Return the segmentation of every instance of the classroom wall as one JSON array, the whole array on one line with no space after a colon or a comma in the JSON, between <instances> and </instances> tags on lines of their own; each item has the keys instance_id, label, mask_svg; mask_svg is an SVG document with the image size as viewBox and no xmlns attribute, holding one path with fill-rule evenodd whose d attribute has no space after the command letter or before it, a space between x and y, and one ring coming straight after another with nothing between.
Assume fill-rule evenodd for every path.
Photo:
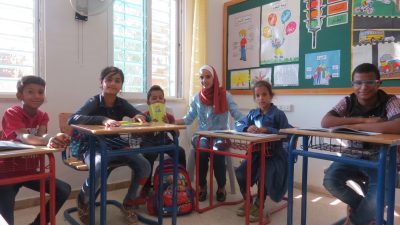
<instances>
[{"instance_id":1,"label":"classroom wall","mask_svg":"<svg viewBox=\"0 0 400 225\"><path fill-rule=\"evenodd\" d=\"M79 22L74 20L74 12L70 6L69 1L63 0L44 1L44 32L45 56L43 73L47 82L46 93L47 98L41 109L49 113L50 118L49 133L54 134L58 132L58 114L61 112L75 112L90 97L99 93L100 89L99 75L102 68L112 64L112 51L110 47L111 42L109 33L112 32L109 18L111 14L107 13L90 17L87 22ZM64 165L61 160L61 154L56 154L57 166L56 171L57 177L71 184L74 190L78 190L86 177L88 173L75 171ZM178 100L167 100L168 105L174 109L174 113L177 118L182 117L186 111L186 99ZM126 168L122 168L115 172L110 177L109 182L114 182L126 180L130 177L130 171ZM0 97L0 112L2 116L5 109L11 106L19 103L14 97L8 98ZM37 196L36 192L22 190L17 198L20 199ZM133 103L145 102L145 99L129 99ZM187 143L183 140L180 142L184 145ZM186 23L191 24L191 20L187 20ZM186 59L186 65L191 58ZM190 26L188 32L191 33ZM190 85L184 85L185 88Z\"/></svg>"},{"instance_id":2,"label":"classroom wall","mask_svg":"<svg viewBox=\"0 0 400 225\"><path fill-rule=\"evenodd\" d=\"M293 111L291 112L286 112L289 121L293 126L306 127L319 127L322 117L344 96L340 95L280 95L274 97L273 102L276 104L291 104ZM221 79L222 71L223 43L222 39L223 33L223 5L228 0L209 0L209 17L208 21L209 25L208 34L208 59L210 64L214 65ZM323 171L330 165L329 161L309 159L308 180L308 184L318 191L325 191L322 185ZM235 95L234 97L235 101L239 104L241 109L250 109L256 107L250 95L242 95L244 96ZM301 158L295 168L295 182L301 182ZM396 190L396 205L400 206L399 189Z\"/></svg>"}]
</instances>

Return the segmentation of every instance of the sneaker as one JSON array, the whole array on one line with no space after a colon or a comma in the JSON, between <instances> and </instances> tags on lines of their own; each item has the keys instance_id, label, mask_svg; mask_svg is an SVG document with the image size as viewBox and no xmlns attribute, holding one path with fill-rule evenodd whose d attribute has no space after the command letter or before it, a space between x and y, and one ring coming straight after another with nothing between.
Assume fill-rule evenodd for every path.
<instances>
[{"instance_id":1,"label":"sneaker","mask_svg":"<svg viewBox=\"0 0 400 225\"><path fill-rule=\"evenodd\" d=\"M147 203L146 197L144 197L144 198L140 196L134 199L132 199L124 200L123 206L124 205L128 207L138 209L140 205L143 205Z\"/></svg>"},{"instance_id":2,"label":"sneaker","mask_svg":"<svg viewBox=\"0 0 400 225\"><path fill-rule=\"evenodd\" d=\"M89 223L89 208L88 203L84 203L82 195L82 193L80 193L77 198L77 207L78 215L80 220L84 225L88 225Z\"/></svg>"},{"instance_id":3,"label":"sneaker","mask_svg":"<svg viewBox=\"0 0 400 225\"><path fill-rule=\"evenodd\" d=\"M217 191L216 194L216 200L219 202L225 202L226 198L226 194L227 194L225 190L222 192Z\"/></svg>"},{"instance_id":4,"label":"sneaker","mask_svg":"<svg viewBox=\"0 0 400 225\"><path fill-rule=\"evenodd\" d=\"M199 194L199 199L197 199L201 202L205 201L207 198L207 191L200 191Z\"/></svg>"},{"instance_id":5,"label":"sneaker","mask_svg":"<svg viewBox=\"0 0 400 225\"><path fill-rule=\"evenodd\" d=\"M257 205L253 204L251 204L250 207L250 211L249 220L251 223L256 222L260 221L259 220L259 207Z\"/></svg>"},{"instance_id":6,"label":"sneaker","mask_svg":"<svg viewBox=\"0 0 400 225\"><path fill-rule=\"evenodd\" d=\"M130 207L130 206L123 205L121 209L121 210L124 215L127 222L127 224L132 225L137 225L138 223L138 217L135 211L134 207Z\"/></svg>"},{"instance_id":7,"label":"sneaker","mask_svg":"<svg viewBox=\"0 0 400 225\"><path fill-rule=\"evenodd\" d=\"M236 211L236 215L239 216L243 217L244 215L245 217L246 202L244 202Z\"/></svg>"}]
</instances>

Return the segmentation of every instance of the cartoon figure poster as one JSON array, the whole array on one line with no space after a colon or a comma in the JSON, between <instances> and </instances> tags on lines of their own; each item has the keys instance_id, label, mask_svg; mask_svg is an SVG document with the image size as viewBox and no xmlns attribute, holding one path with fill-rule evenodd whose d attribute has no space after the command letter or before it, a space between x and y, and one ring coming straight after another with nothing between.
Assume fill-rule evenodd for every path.
<instances>
[{"instance_id":1,"label":"cartoon figure poster","mask_svg":"<svg viewBox=\"0 0 400 225\"><path fill-rule=\"evenodd\" d=\"M259 67L260 31L260 7L255 8L244 11L229 16L228 37L228 68L229 70L253 67Z\"/></svg>"},{"instance_id":2,"label":"cartoon figure poster","mask_svg":"<svg viewBox=\"0 0 400 225\"><path fill-rule=\"evenodd\" d=\"M262 13L261 27L262 31L261 40L261 65L291 62L297 62L299 59L299 40L300 1L285 0L274 2L262 6Z\"/></svg>"},{"instance_id":3,"label":"cartoon figure poster","mask_svg":"<svg viewBox=\"0 0 400 225\"><path fill-rule=\"evenodd\" d=\"M305 79L313 79L313 86L325 85L329 85L329 80L340 77L340 50L336 50L334 51L330 51L322 52L307 54L305 56Z\"/></svg>"},{"instance_id":4,"label":"cartoon figure poster","mask_svg":"<svg viewBox=\"0 0 400 225\"><path fill-rule=\"evenodd\" d=\"M378 58L379 60L378 67L380 71L381 76L381 80L400 79L400 44L398 43L384 43L386 44L381 44L378 51Z\"/></svg>"},{"instance_id":5,"label":"cartoon figure poster","mask_svg":"<svg viewBox=\"0 0 400 225\"><path fill-rule=\"evenodd\" d=\"M231 74L231 89L249 89L249 87L250 75L249 70L240 70L236 71L232 71Z\"/></svg>"},{"instance_id":6,"label":"cartoon figure poster","mask_svg":"<svg viewBox=\"0 0 400 225\"><path fill-rule=\"evenodd\" d=\"M257 68L255 69L251 69L250 72L251 81L250 82L251 87L253 87L256 82L259 81L264 80L269 82L270 84L272 80L271 81L272 68Z\"/></svg>"},{"instance_id":7,"label":"cartoon figure poster","mask_svg":"<svg viewBox=\"0 0 400 225\"><path fill-rule=\"evenodd\" d=\"M400 15L400 2L397 0L355 0L353 1L354 7L354 15L359 16L380 16L399 17Z\"/></svg>"}]
</instances>

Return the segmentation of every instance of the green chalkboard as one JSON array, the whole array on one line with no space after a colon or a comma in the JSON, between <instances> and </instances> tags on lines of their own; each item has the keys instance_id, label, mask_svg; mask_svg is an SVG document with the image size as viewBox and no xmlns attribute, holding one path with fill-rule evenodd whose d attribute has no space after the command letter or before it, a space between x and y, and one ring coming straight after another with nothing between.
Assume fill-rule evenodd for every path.
<instances>
[{"instance_id":1,"label":"green chalkboard","mask_svg":"<svg viewBox=\"0 0 400 225\"><path fill-rule=\"evenodd\" d=\"M374 48L385 43L383 39L378 44L371 41L367 43L359 43L363 29L355 29L354 26L359 26L366 17L362 15L353 15L353 5L358 6L362 0L301 0L297 1L287 0L278 1L274 0L237 0L224 3L224 15L223 82L228 91L234 94L251 94L251 84L260 77L254 77L253 70L266 68L270 75L270 80L276 93L281 94L347 94L351 92L351 73L354 62L352 65L352 51L354 46L370 46L368 51L375 52ZM253 29L251 25L247 26L248 34L246 45L247 54L250 53L251 62L242 59L242 30L240 26L246 21L253 20L253 25L257 23L258 29L252 31L259 35L251 35L249 30ZM384 89L391 93L400 93L400 78L388 79L383 82ZM286 40L280 49L274 45L274 39L279 26L282 40ZM249 47L248 43L255 40L259 37L258 56L254 50L254 46ZM288 78L281 78L285 75L285 71L297 71L298 74L291 73ZM370 57L372 63L379 63L376 57ZM388 36L383 36L379 32L373 37L381 35L385 40L389 40ZM380 5L375 5L376 13ZM298 51L298 56L294 55L293 51ZM352 24L354 20L358 21L356 25ZM394 38L398 36L390 34ZM255 16L259 12L259 17ZM394 30L392 26L389 30ZM294 37L299 40L294 41Z\"/></svg>"}]
</instances>

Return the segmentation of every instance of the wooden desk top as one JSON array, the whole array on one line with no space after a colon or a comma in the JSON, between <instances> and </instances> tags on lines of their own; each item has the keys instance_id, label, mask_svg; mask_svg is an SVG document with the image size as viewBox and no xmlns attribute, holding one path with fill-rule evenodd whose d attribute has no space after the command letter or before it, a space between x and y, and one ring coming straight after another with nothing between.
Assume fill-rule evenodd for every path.
<instances>
[{"instance_id":1,"label":"wooden desk top","mask_svg":"<svg viewBox=\"0 0 400 225\"><path fill-rule=\"evenodd\" d=\"M97 135L115 134L134 133L145 133L149 132L166 131L172 131L182 129L186 129L185 125L164 124L156 123L150 123L150 125L148 126L123 127L113 127L107 128L106 129L104 125L74 125L76 124L70 125L73 127L81 131Z\"/></svg>"},{"instance_id":2,"label":"wooden desk top","mask_svg":"<svg viewBox=\"0 0 400 225\"><path fill-rule=\"evenodd\" d=\"M218 133L214 131L197 131L196 134L204 136L222 138L233 139L237 140L246 141L254 143L258 143L276 141L281 140L281 139L286 137L286 135L271 134L264 137L260 137L244 136L239 134L219 133Z\"/></svg>"},{"instance_id":3,"label":"wooden desk top","mask_svg":"<svg viewBox=\"0 0 400 225\"><path fill-rule=\"evenodd\" d=\"M344 139L347 140L358 141L374 143L381 144L385 144L393 146L394 145L400 145L400 135L394 134L389 134L369 135L371 136L363 135L356 135L352 134L336 133L332 132L314 131L294 128L288 128L286 129L281 129L280 132L283 133L290 134L294 134L306 136L314 136L330 138Z\"/></svg>"},{"instance_id":4,"label":"wooden desk top","mask_svg":"<svg viewBox=\"0 0 400 225\"><path fill-rule=\"evenodd\" d=\"M0 159L4 158L8 158L26 156L37 155L50 153L59 152L63 150L64 149L58 149L48 148L45 146L37 146L37 147L30 149L21 149L5 150L1 150L0 153Z\"/></svg>"}]
</instances>

